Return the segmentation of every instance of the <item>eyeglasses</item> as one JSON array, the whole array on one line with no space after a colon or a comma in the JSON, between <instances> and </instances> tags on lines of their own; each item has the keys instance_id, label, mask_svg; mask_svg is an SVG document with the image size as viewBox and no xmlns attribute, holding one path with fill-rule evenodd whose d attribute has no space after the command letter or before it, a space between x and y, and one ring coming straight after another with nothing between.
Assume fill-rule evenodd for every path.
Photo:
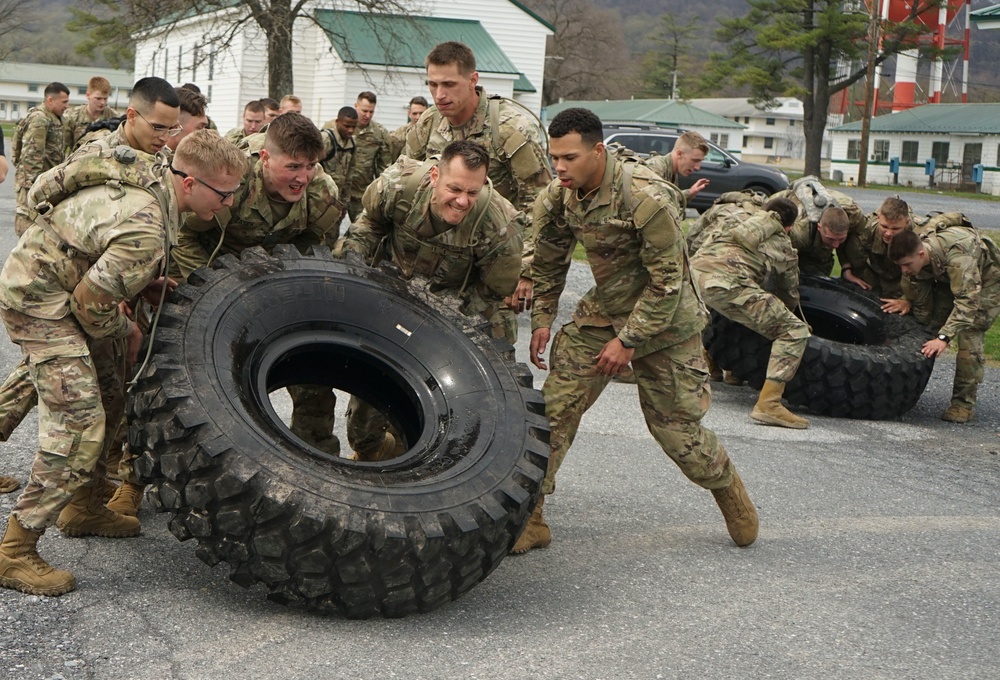
<instances>
[{"instance_id":1,"label":"eyeglasses","mask_svg":"<svg viewBox=\"0 0 1000 680\"><path fill-rule=\"evenodd\" d=\"M166 136L173 137L179 135L183 130L183 125L178 125L172 128L167 127L162 125L154 124L149 121L136 109L136 114L148 124L156 136Z\"/></svg>"},{"instance_id":2,"label":"eyeglasses","mask_svg":"<svg viewBox=\"0 0 1000 680\"><path fill-rule=\"evenodd\" d=\"M197 182L208 188L220 197L221 200L224 201L232 197L238 190L228 191L222 191L215 188L206 182L197 177L193 177L185 172L177 169L170 165L170 169L172 173L185 179L190 177Z\"/></svg>"}]
</instances>

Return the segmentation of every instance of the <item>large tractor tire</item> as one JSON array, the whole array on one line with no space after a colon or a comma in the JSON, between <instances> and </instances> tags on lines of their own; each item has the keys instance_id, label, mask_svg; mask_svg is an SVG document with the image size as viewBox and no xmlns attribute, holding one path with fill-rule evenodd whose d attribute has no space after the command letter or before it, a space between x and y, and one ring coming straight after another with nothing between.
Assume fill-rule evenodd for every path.
<instances>
[{"instance_id":1,"label":"large tractor tire","mask_svg":"<svg viewBox=\"0 0 1000 680\"><path fill-rule=\"evenodd\" d=\"M223 560L231 566L230 579L242 585L264 584L272 600L362 618L380 614L391 618L432 609L465 593L497 568L528 520L546 470L548 429L543 402L526 367L514 363L510 344L487 336L482 322L460 314L455 299L441 298L389 271L336 261L324 247L305 255L290 247L277 247L273 255L251 248L239 259L223 256L210 268L197 271L175 291L161 316L149 367L142 372L130 403L130 445L141 454L136 469L153 487L149 495L157 509L173 513L168 528L180 540L197 539L197 555L211 566ZM405 454L385 462L366 463L324 453L295 436L277 414L267 394L293 384L324 384L356 395L381 410L409 444Z\"/></svg>"},{"instance_id":2,"label":"large tractor tire","mask_svg":"<svg viewBox=\"0 0 1000 680\"><path fill-rule=\"evenodd\" d=\"M815 276L803 276L800 285L801 306L813 333L798 371L786 388L784 397L791 406L827 416L866 419L891 419L901 416L916 404L930 377L935 362L920 354L920 348L933 334L911 317L882 313L878 297L840 280ZM763 385L772 341L713 311L711 325L704 344L716 364L758 389Z\"/></svg>"}]
</instances>

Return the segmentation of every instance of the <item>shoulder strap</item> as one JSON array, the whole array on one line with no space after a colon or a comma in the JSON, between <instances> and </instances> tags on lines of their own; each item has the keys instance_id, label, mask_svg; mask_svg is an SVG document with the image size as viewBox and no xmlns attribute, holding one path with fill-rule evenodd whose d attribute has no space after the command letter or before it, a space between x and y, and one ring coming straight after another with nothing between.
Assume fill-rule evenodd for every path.
<instances>
[{"instance_id":1,"label":"shoulder strap","mask_svg":"<svg viewBox=\"0 0 1000 680\"><path fill-rule=\"evenodd\" d=\"M496 158L505 159L505 153L500 139L499 118L499 113L500 103L503 98L498 95L492 95L488 97L488 117L491 129L491 140Z\"/></svg>"}]
</instances>

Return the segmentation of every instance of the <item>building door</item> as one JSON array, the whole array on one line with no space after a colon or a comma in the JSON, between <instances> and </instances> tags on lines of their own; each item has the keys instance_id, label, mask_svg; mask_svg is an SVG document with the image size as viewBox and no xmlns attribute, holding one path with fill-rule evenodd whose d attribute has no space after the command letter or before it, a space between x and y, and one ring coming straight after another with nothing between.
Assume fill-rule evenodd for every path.
<instances>
[{"instance_id":1,"label":"building door","mask_svg":"<svg viewBox=\"0 0 1000 680\"><path fill-rule=\"evenodd\" d=\"M972 166L982 162L982 143L965 143L963 150L962 175L962 184L972 183Z\"/></svg>"}]
</instances>

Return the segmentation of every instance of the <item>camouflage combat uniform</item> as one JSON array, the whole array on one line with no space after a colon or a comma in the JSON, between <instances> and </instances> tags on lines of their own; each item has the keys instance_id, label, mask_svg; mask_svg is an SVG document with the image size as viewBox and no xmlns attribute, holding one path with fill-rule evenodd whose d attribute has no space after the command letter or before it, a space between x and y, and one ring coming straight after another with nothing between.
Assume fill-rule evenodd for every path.
<instances>
[{"instance_id":1,"label":"camouflage combat uniform","mask_svg":"<svg viewBox=\"0 0 1000 680\"><path fill-rule=\"evenodd\" d=\"M147 178L154 181L163 203L150 191L126 184L83 187L58 203L30 226L10 255L0 275L0 312L12 341L20 345L39 401L39 447L28 484L11 513L27 528L39 531L51 525L79 488L102 476L110 429L120 424L124 405L124 372L104 366L93 355L93 345L100 340L117 344L122 358L130 325L117 303L137 296L160 272L166 229L175 234L179 218L171 184L158 171ZM45 196L49 177L58 185L68 173L64 166L49 171L28 196L32 206ZM90 301L80 304L72 292L82 283L90 295ZM116 163L115 159L104 157L94 163ZM154 158L135 152L152 165Z\"/></svg>"},{"instance_id":2,"label":"camouflage combat uniform","mask_svg":"<svg viewBox=\"0 0 1000 680\"><path fill-rule=\"evenodd\" d=\"M484 188L474 208L459 225L451 226L437 220L429 210L433 191L430 182L431 162L423 163L402 157L370 185L363 198L364 210L338 248L342 252L356 252L367 262L380 255L396 264L406 279L418 275L428 278L431 293L457 296L462 302L462 313L481 316L491 322L494 337L505 337L513 342L514 330L507 324L510 317L499 313L504 306L503 299L514 291L519 275L522 238L526 217L496 192ZM378 445L388 424L372 407L352 396L348 417L348 437L354 450L363 453Z\"/></svg>"},{"instance_id":3,"label":"camouflage combat uniform","mask_svg":"<svg viewBox=\"0 0 1000 680\"><path fill-rule=\"evenodd\" d=\"M550 356L551 370L542 390L551 427L551 454L542 493L553 493L556 474L573 441L583 415L602 393L612 376L597 373L595 357L616 335L626 346L636 347L631 363L637 380L640 405L652 436L691 481L707 489L721 489L733 483L736 472L715 433L699 424L711 402L707 368L701 353L701 333L709 317L691 281L687 266L684 237L678 225L682 217L679 191L643 166L633 166L631 181L623 163L609 155L599 191L589 200L580 200L577 191L563 188L556 179L536 199L534 216L536 243L533 266L535 299L532 311L532 330L551 327L570 264L570 251L576 241L584 246L596 285L581 298L572 320L555 335Z\"/></svg>"},{"instance_id":4,"label":"camouflage combat uniform","mask_svg":"<svg viewBox=\"0 0 1000 680\"><path fill-rule=\"evenodd\" d=\"M690 226L687 235L688 253L693 256L705 241L711 237L716 231L726 231L741 224L751 215L761 210L766 199L761 194L752 192L725 192Z\"/></svg>"},{"instance_id":5,"label":"camouflage combat uniform","mask_svg":"<svg viewBox=\"0 0 1000 680\"><path fill-rule=\"evenodd\" d=\"M237 146L247 135L243 126L239 126L232 129L225 134L224 138Z\"/></svg>"},{"instance_id":6,"label":"camouflage combat uniform","mask_svg":"<svg viewBox=\"0 0 1000 680\"><path fill-rule=\"evenodd\" d=\"M817 226L819 209L805 207L801 196L793 188L775 193L772 197L784 197L796 204L800 211L799 218L794 225L789 235L799 259L799 271L804 274L811 274L830 277L834 266L834 251L822 243ZM849 221L848 238L863 231L867 221L860 207L847 194L824 188L840 207L845 210Z\"/></svg>"},{"instance_id":7,"label":"camouflage combat uniform","mask_svg":"<svg viewBox=\"0 0 1000 680\"><path fill-rule=\"evenodd\" d=\"M838 251L842 265L850 268L853 274L872 286L872 291L883 298L897 299L902 298L902 290L900 281L902 277L901 268L888 257L888 244L884 243L879 234L878 215L874 213L867 217L864 227L849 234L847 239Z\"/></svg>"},{"instance_id":8,"label":"camouflage combat uniform","mask_svg":"<svg viewBox=\"0 0 1000 680\"><path fill-rule=\"evenodd\" d=\"M488 96L482 89L477 87L480 99L473 117L460 127L453 127L434 106L424 112L408 133L404 155L417 160L437 159L450 142L467 139L478 142L487 149L490 157L489 176L496 191L527 215L531 215L536 196L553 179L540 127L537 122L517 105L503 98ZM533 230L529 230L523 236L525 247L522 260L521 277L531 278L530 265L533 248ZM490 117L494 111L496 120Z\"/></svg>"},{"instance_id":9,"label":"camouflage combat uniform","mask_svg":"<svg viewBox=\"0 0 1000 680\"><path fill-rule=\"evenodd\" d=\"M793 377L801 361L810 335L807 324L789 311L798 304L798 288L799 272L796 255L789 238L774 212L762 211L748 217L741 225L717 233L701 247L691 260L692 274L696 285L707 305L728 318L742 324L773 341L766 379L785 384ZM776 290L773 294L763 288L764 282L772 273L775 277Z\"/></svg>"},{"instance_id":10,"label":"camouflage combat uniform","mask_svg":"<svg viewBox=\"0 0 1000 680\"><path fill-rule=\"evenodd\" d=\"M345 139L337 132L335 119L324 124L323 135L327 159L322 162L323 170L334 180L339 192L339 201L346 206L350 200L350 186L348 182L348 178L356 147L353 137Z\"/></svg>"},{"instance_id":11,"label":"camouflage combat uniform","mask_svg":"<svg viewBox=\"0 0 1000 680\"><path fill-rule=\"evenodd\" d=\"M94 122L117 118L120 114L110 106L106 106L96 120L91 119L87 110L88 104L82 104L71 108L62 116L62 120L65 132L65 143L67 155L73 151L84 136L89 125Z\"/></svg>"},{"instance_id":12,"label":"camouflage combat uniform","mask_svg":"<svg viewBox=\"0 0 1000 680\"><path fill-rule=\"evenodd\" d=\"M349 200L342 201L347 205L348 213L352 222L358 218L362 211L362 198L368 186L390 165L397 159L391 156L391 140L385 127L372 119L367 126L357 128L353 137L354 151L348 179L344 186L349 188Z\"/></svg>"},{"instance_id":13,"label":"camouflage combat uniform","mask_svg":"<svg viewBox=\"0 0 1000 680\"><path fill-rule=\"evenodd\" d=\"M411 121L389 133L390 145L390 157L395 159L402 155L404 151L408 134L410 130L414 127L415 123Z\"/></svg>"},{"instance_id":14,"label":"camouflage combat uniform","mask_svg":"<svg viewBox=\"0 0 1000 680\"><path fill-rule=\"evenodd\" d=\"M958 226L949 226L919 234L923 246L930 257L930 263L915 276L902 278L902 292L912 305L912 313L919 322L931 325L935 314L935 283L949 286L954 299L950 313L937 332L957 341L957 354L951 405L972 408L976 402L978 386L984 379L985 353L984 342L985 334L1000 315L1000 248L973 228Z\"/></svg>"},{"instance_id":15,"label":"camouflage combat uniform","mask_svg":"<svg viewBox=\"0 0 1000 680\"><path fill-rule=\"evenodd\" d=\"M210 264L213 253L238 255L247 248L255 246L270 248L278 244L290 244L303 248L313 245L324 245L332 248L336 243L343 206L338 199L338 188L328 174L318 169L301 199L293 204L269 195L264 187L263 162L257 153L248 156L248 171L234 197L232 206L219 212L211 223L190 215L181 227L177 247L172 250L172 271L185 280L195 269ZM288 388L293 402L292 431L308 442L332 454L339 453L339 442L332 432L332 416L336 403L334 393L329 387L298 385ZM261 140L264 135L252 135L246 140Z\"/></svg>"},{"instance_id":16,"label":"camouflage combat uniform","mask_svg":"<svg viewBox=\"0 0 1000 680\"><path fill-rule=\"evenodd\" d=\"M54 114L43 103L28 110L24 120L20 121L15 131L11 161L16 167L14 184L16 205L15 222L15 230L18 235L22 235L31 223L27 213L28 192L37 177L42 173L62 163L65 158L65 133L62 119Z\"/></svg>"},{"instance_id":17,"label":"camouflage combat uniform","mask_svg":"<svg viewBox=\"0 0 1000 680\"><path fill-rule=\"evenodd\" d=\"M644 160L644 164L661 177L675 185L678 185L678 176L673 166L673 157L669 154L664 155L652 155ZM690 189L685 189L681 191L684 201L680 206L685 210L690 199Z\"/></svg>"}]
</instances>

